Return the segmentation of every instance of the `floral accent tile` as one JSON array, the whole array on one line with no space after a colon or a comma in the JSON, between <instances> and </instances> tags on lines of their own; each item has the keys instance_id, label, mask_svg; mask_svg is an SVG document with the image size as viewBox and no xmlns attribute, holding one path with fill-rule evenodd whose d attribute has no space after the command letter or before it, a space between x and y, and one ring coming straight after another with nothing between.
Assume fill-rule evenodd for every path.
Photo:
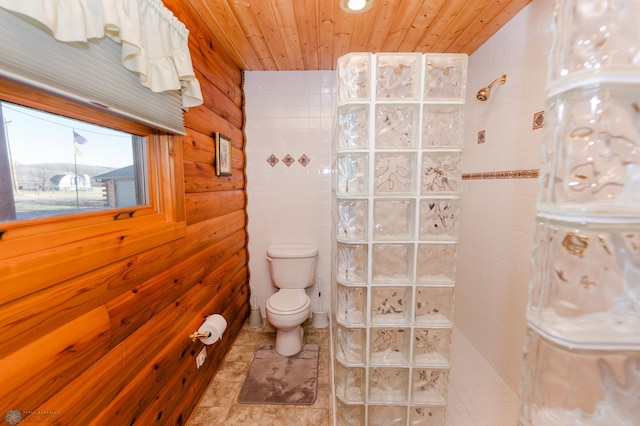
<instances>
[{"instance_id":1,"label":"floral accent tile","mask_svg":"<svg viewBox=\"0 0 640 426\"><path fill-rule=\"evenodd\" d=\"M538 129L543 128L544 122L544 111L540 111L533 114L533 122L532 129L534 130Z\"/></svg>"},{"instance_id":2,"label":"floral accent tile","mask_svg":"<svg viewBox=\"0 0 640 426\"><path fill-rule=\"evenodd\" d=\"M440 192L454 192L458 190L460 180L462 175L461 170L462 153L458 151L450 152L432 152L427 155L423 156L422 165L422 172L421 191L423 194Z\"/></svg>"},{"instance_id":3,"label":"floral accent tile","mask_svg":"<svg viewBox=\"0 0 640 426\"><path fill-rule=\"evenodd\" d=\"M272 167L274 167L279 161L279 160L275 155L271 154L266 160L268 164Z\"/></svg>"},{"instance_id":4,"label":"floral accent tile","mask_svg":"<svg viewBox=\"0 0 640 426\"><path fill-rule=\"evenodd\" d=\"M481 144L485 143L485 130L483 130L478 132L477 140L477 144Z\"/></svg>"},{"instance_id":5,"label":"floral accent tile","mask_svg":"<svg viewBox=\"0 0 640 426\"><path fill-rule=\"evenodd\" d=\"M295 161L295 160L291 155L287 154L282 160L284 164L288 167L290 167Z\"/></svg>"},{"instance_id":6,"label":"floral accent tile","mask_svg":"<svg viewBox=\"0 0 640 426\"><path fill-rule=\"evenodd\" d=\"M458 222L459 200L451 198L433 198L420 201L419 232L420 238L427 240L457 240Z\"/></svg>"},{"instance_id":7,"label":"floral accent tile","mask_svg":"<svg viewBox=\"0 0 640 426\"><path fill-rule=\"evenodd\" d=\"M311 159L305 154L303 154L298 160L299 163L304 167L306 167L311 161Z\"/></svg>"}]
</instances>

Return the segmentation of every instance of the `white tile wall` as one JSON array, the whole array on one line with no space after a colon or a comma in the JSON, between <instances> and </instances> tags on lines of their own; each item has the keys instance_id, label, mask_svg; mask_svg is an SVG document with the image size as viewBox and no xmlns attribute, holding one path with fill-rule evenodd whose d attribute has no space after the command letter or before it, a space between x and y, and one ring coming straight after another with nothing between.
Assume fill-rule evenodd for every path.
<instances>
[{"instance_id":1,"label":"white tile wall","mask_svg":"<svg viewBox=\"0 0 640 426\"><path fill-rule=\"evenodd\" d=\"M245 72L249 238L251 283L257 302L263 313L266 299L275 292L270 280L265 255L268 244L302 242L316 244L320 252L318 273L322 278L322 310L330 309L331 185L331 144L335 106L335 76L333 71L303 71L299 72ZM463 181L455 309L455 325L499 374L512 390L518 390L525 325L524 317L530 276L537 183L535 179ZM535 0L470 57L465 118L463 173L470 173L539 168L542 130L532 131L533 114L544 109L546 74L546 56L550 46L550 27L552 0ZM303 153L312 159L306 169L297 162L287 168L281 161L273 168L266 162L271 153L281 160L288 153L297 160ZM509 75L505 86L495 86L488 101L480 102L475 99L475 92L503 74ZM312 301L312 310L318 310L318 290L314 288L309 291ZM476 144L478 130L486 130L486 143Z\"/></svg>"},{"instance_id":2,"label":"white tile wall","mask_svg":"<svg viewBox=\"0 0 640 426\"><path fill-rule=\"evenodd\" d=\"M461 193L460 233L455 300L455 324L513 390L517 390L521 374L521 358L526 324L525 315L531 271L530 259L532 250L537 186L537 179L464 180ZM544 109L547 62L551 39L552 0L534 0L470 57L464 139L463 173L535 169L540 168L542 129L533 131L533 114ZM503 74L508 74L506 85L494 85L489 101L476 101L476 92ZM485 129L485 144L477 144L477 132Z\"/></svg>"},{"instance_id":3,"label":"white tile wall","mask_svg":"<svg viewBox=\"0 0 640 426\"><path fill-rule=\"evenodd\" d=\"M276 291L271 282L266 259L266 249L269 244L304 243L316 245L319 251L318 274L321 284L307 290L312 302L312 311L330 310L331 184L331 148L335 107L335 74L330 71L303 71L299 72L245 72L247 159L248 222L251 284L256 304L261 307L263 316L266 299ZM281 161L288 153L296 160L289 168ZM297 160L304 154L312 161L304 168ZM274 167L267 163L267 158L272 154L280 160Z\"/></svg>"}]
</instances>

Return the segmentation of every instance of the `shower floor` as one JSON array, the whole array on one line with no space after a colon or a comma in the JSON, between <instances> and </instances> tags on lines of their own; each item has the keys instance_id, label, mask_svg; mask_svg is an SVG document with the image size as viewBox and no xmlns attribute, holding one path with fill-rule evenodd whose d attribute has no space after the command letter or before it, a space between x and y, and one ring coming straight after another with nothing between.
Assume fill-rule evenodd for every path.
<instances>
[{"instance_id":1,"label":"shower floor","mask_svg":"<svg viewBox=\"0 0 640 426\"><path fill-rule=\"evenodd\" d=\"M514 426L517 422L518 396L502 379L489 364L462 334L454 327L453 334L452 361L446 426Z\"/></svg>"}]
</instances>

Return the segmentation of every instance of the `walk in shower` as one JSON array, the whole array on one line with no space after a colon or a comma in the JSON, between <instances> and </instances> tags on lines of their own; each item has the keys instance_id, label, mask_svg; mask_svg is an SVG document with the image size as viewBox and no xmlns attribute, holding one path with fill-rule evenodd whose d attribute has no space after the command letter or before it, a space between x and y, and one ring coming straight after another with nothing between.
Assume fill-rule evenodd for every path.
<instances>
[{"instance_id":1,"label":"walk in shower","mask_svg":"<svg viewBox=\"0 0 640 426\"><path fill-rule=\"evenodd\" d=\"M337 123L334 141L335 167L333 221L332 313L336 425L443 425L445 418L451 361L451 343L461 169L463 122L467 72L467 55L461 54L378 53L351 53L338 59Z\"/></svg>"}]
</instances>

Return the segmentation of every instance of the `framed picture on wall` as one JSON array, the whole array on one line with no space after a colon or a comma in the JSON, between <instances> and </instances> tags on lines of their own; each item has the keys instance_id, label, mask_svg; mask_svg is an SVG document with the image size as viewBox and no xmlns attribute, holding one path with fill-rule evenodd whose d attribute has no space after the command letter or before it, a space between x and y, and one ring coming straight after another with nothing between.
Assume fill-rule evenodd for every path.
<instances>
[{"instance_id":1,"label":"framed picture on wall","mask_svg":"<svg viewBox=\"0 0 640 426\"><path fill-rule=\"evenodd\" d=\"M218 132L214 132L215 150L215 165L216 175L221 176L232 174L231 162L232 158L231 139L228 137Z\"/></svg>"}]
</instances>

